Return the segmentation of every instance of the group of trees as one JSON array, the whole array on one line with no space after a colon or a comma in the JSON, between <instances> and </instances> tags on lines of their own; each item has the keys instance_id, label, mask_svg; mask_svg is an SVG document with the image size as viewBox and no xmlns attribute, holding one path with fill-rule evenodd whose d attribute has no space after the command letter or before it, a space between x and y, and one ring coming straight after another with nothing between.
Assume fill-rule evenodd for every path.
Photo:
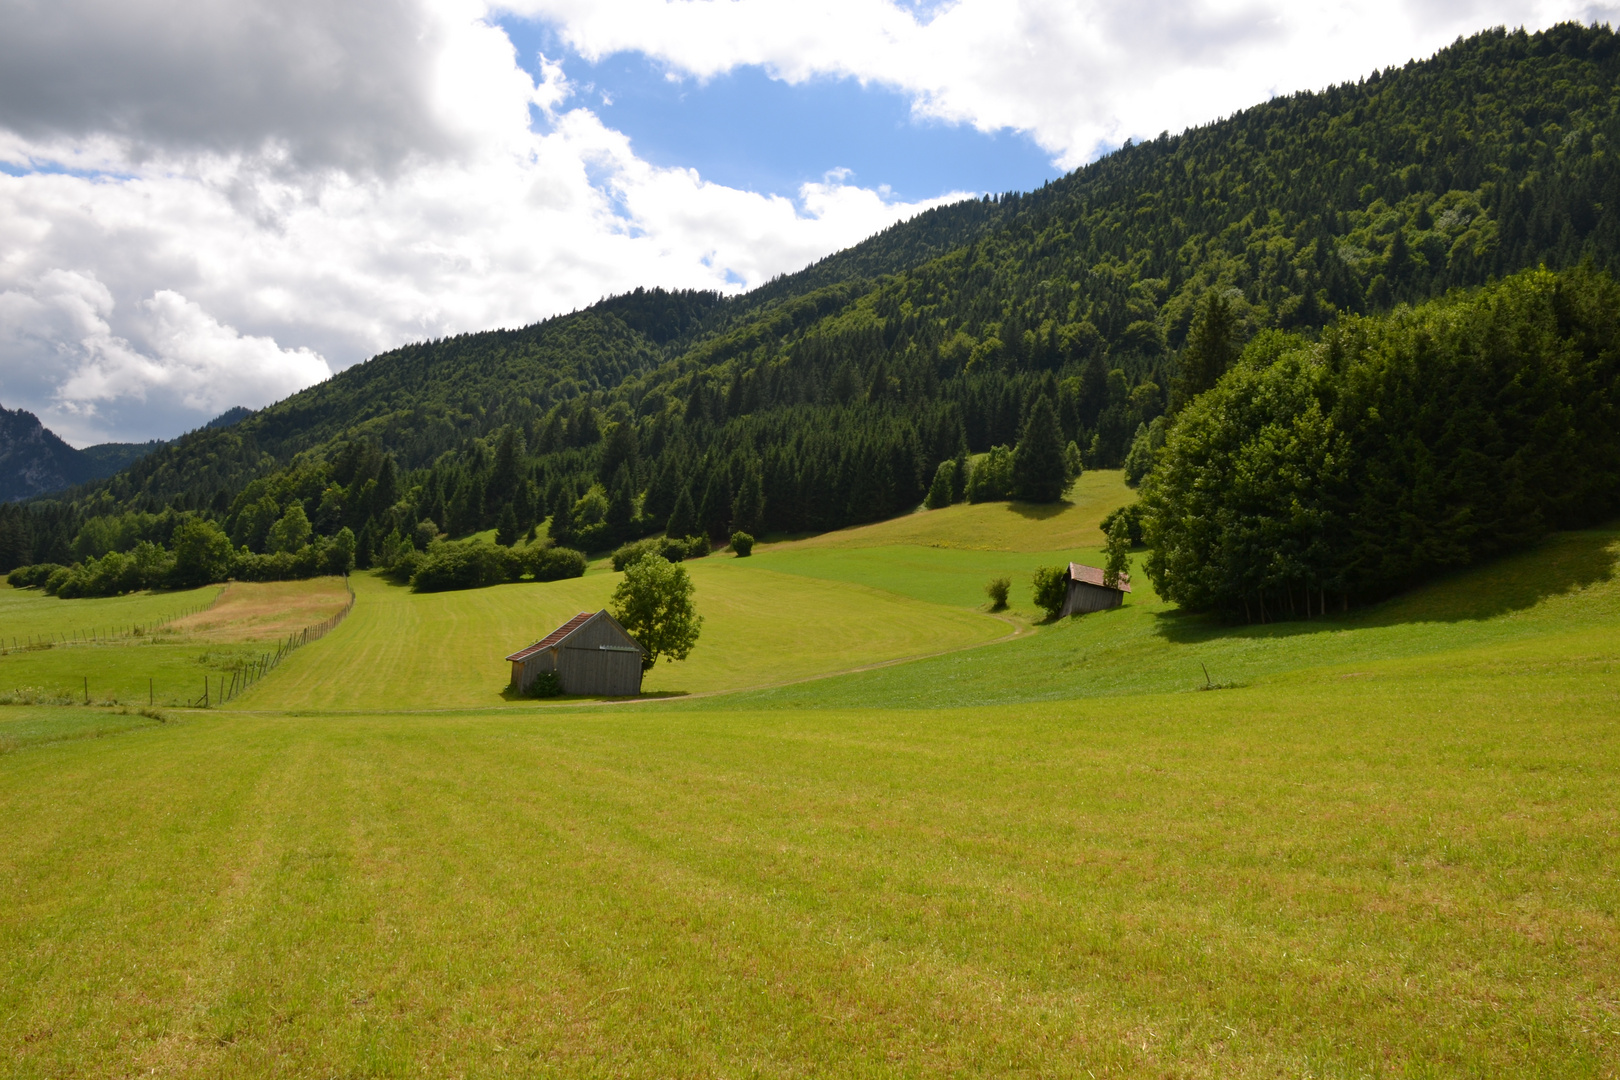
<instances>
[{"instance_id":1,"label":"group of trees","mask_svg":"<svg viewBox=\"0 0 1620 1080\"><path fill-rule=\"evenodd\" d=\"M1579 267L1569 271L1528 270L1496 284L1383 316L1346 318L1316 341L1275 330L1259 335L1212 388L1190 401L1176 418L1141 489L1149 574L1162 596L1185 607L1253 621L1312 616L1390 594L1434 574L1529 545L1551 530L1592 524L1620 511L1620 286L1605 272Z\"/></svg>"},{"instance_id":2,"label":"group of trees","mask_svg":"<svg viewBox=\"0 0 1620 1080\"><path fill-rule=\"evenodd\" d=\"M332 537L311 537L306 522L301 545L261 554L233 548L226 533L212 520L185 514L167 530L167 545L145 538L135 539L126 550L118 548L65 565L54 563L32 564L12 569L7 580L14 586L39 586L49 594L66 598L114 596L149 588L188 588L231 579L258 581L284 580L350 572L354 565L355 537L346 527Z\"/></svg>"}]
</instances>

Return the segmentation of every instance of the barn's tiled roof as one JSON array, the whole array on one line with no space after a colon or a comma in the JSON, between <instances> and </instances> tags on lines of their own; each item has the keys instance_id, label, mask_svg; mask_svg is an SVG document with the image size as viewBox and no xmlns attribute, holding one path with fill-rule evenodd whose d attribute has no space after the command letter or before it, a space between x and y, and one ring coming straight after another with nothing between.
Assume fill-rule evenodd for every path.
<instances>
[{"instance_id":1,"label":"barn's tiled roof","mask_svg":"<svg viewBox=\"0 0 1620 1080\"><path fill-rule=\"evenodd\" d=\"M596 613L581 612L557 628L538 642L507 657L507 661L517 661L525 659L545 649L553 647L593 618Z\"/></svg>"},{"instance_id":2,"label":"barn's tiled roof","mask_svg":"<svg viewBox=\"0 0 1620 1080\"><path fill-rule=\"evenodd\" d=\"M1106 575L1103 569L1087 565L1070 562L1069 567L1069 576L1073 580L1099 587L1106 588L1105 579ZM1119 591L1129 593L1131 589L1128 573L1120 576L1118 587Z\"/></svg>"}]
</instances>

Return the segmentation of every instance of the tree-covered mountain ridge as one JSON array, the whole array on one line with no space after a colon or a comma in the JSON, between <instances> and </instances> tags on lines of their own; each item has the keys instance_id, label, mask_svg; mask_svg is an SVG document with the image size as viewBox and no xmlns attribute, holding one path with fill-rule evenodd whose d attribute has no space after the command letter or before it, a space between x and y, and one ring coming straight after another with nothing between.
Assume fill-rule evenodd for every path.
<instances>
[{"instance_id":1,"label":"tree-covered mountain ridge","mask_svg":"<svg viewBox=\"0 0 1620 1080\"><path fill-rule=\"evenodd\" d=\"M1344 85L1275 99L1209 125L1125 147L1034 192L941 207L743 296L642 289L527 328L464 335L391 350L222 431L196 432L110 479L75 491L28 543L34 556L63 547L84 517L172 508L215 516L235 532L245 507L273 490L304 503L318 529L346 524L372 539L426 517L452 532L495 524L507 510L531 524L598 487L600 504L617 503L620 531L657 528L684 495L716 525L749 481L761 489L760 527L814 530L882 516L916 505L940 461L1016 441L1036 400L1053 403L1063 432L1095 466L1119 464L1142 426L1164 410L1199 305L1216 294L1230 307L1240 337L1269 327L1314 335L1346 314L1378 313L1538 265L1618 267L1620 56L1611 30L1568 24L1537 34L1493 30L1459 42L1430 58ZM390 505L355 498L387 460Z\"/></svg>"}]
</instances>

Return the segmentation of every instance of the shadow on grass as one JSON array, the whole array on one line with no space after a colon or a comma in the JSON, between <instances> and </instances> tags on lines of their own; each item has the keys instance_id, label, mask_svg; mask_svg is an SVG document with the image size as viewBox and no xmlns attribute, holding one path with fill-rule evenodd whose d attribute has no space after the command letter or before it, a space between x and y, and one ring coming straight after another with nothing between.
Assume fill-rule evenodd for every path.
<instances>
[{"instance_id":1,"label":"shadow on grass","mask_svg":"<svg viewBox=\"0 0 1620 1080\"><path fill-rule=\"evenodd\" d=\"M508 703L530 703L538 705L550 705L601 701L614 702L630 702L639 700L679 698L689 696L691 691L673 690L646 692L635 695L616 697L606 697L587 695L567 695L561 694L548 697L535 697L519 692L508 685L499 696Z\"/></svg>"},{"instance_id":2,"label":"shadow on grass","mask_svg":"<svg viewBox=\"0 0 1620 1080\"><path fill-rule=\"evenodd\" d=\"M1049 520L1073 508L1074 504L1066 500L1053 503L1033 503L1013 501L1008 504L1008 510L1027 520L1040 521Z\"/></svg>"},{"instance_id":3,"label":"shadow on grass","mask_svg":"<svg viewBox=\"0 0 1620 1080\"><path fill-rule=\"evenodd\" d=\"M1449 623L1483 621L1530 609L1549 599L1613 581L1620 569L1620 532L1610 529L1556 534L1531 551L1505 556L1479 566L1456 570L1398 596L1347 614L1264 624L1236 625L1223 622L1213 616L1172 610L1155 613L1156 632L1169 641L1184 644L1203 642L1218 638L1281 638L1339 630L1374 628L1425 622Z\"/></svg>"}]
</instances>

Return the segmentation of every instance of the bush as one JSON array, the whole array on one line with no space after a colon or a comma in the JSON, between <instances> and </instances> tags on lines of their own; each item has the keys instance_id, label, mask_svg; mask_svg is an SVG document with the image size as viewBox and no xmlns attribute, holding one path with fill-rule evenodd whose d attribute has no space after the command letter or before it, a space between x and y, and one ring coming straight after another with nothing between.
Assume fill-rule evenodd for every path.
<instances>
[{"instance_id":1,"label":"bush","mask_svg":"<svg viewBox=\"0 0 1620 1080\"><path fill-rule=\"evenodd\" d=\"M612 553L611 564L614 572L621 572L631 563L648 553L655 553L673 562L684 558L684 544L680 549L680 553L673 558L665 551L665 538L654 538L623 544Z\"/></svg>"},{"instance_id":2,"label":"bush","mask_svg":"<svg viewBox=\"0 0 1620 1080\"><path fill-rule=\"evenodd\" d=\"M730 545L737 557L750 557L755 540L753 536L746 532L738 531L731 534Z\"/></svg>"},{"instance_id":3,"label":"bush","mask_svg":"<svg viewBox=\"0 0 1620 1080\"><path fill-rule=\"evenodd\" d=\"M426 560L426 556L423 552L412 549L397 553L393 560L382 568L383 575L396 583L408 584Z\"/></svg>"},{"instance_id":4,"label":"bush","mask_svg":"<svg viewBox=\"0 0 1620 1080\"><path fill-rule=\"evenodd\" d=\"M580 577L584 574L587 564L585 553L569 548L532 545L521 553L524 566L538 583Z\"/></svg>"},{"instance_id":5,"label":"bush","mask_svg":"<svg viewBox=\"0 0 1620 1080\"><path fill-rule=\"evenodd\" d=\"M558 674L554 671L545 671L537 675L524 689L525 696L533 698L546 698L558 696L562 693L562 686Z\"/></svg>"},{"instance_id":6,"label":"bush","mask_svg":"<svg viewBox=\"0 0 1620 1080\"><path fill-rule=\"evenodd\" d=\"M47 579L43 588L46 593L52 595L59 595L61 590L74 576L77 567L67 567L63 566L52 572Z\"/></svg>"},{"instance_id":7,"label":"bush","mask_svg":"<svg viewBox=\"0 0 1620 1080\"><path fill-rule=\"evenodd\" d=\"M1013 483L1013 455L1011 450L1004 446L998 446L993 448L972 467L967 486L967 499L973 503L1003 500L1010 497Z\"/></svg>"},{"instance_id":8,"label":"bush","mask_svg":"<svg viewBox=\"0 0 1620 1080\"><path fill-rule=\"evenodd\" d=\"M1036 568L1033 577L1034 601L1037 607L1046 612L1048 619L1056 619L1067 597L1069 583L1068 566L1047 566Z\"/></svg>"},{"instance_id":9,"label":"bush","mask_svg":"<svg viewBox=\"0 0 1620 1080\"><path fill-rule=\"evenodd\" d=\"M1010 578L1000 577L991 580L986 586L986 594L990 598L992 611L999 611L1005 609L1008 605L1008 597L1010 589Z\"/></svg>"},{"instance_id":10,"label":"bush","mask_svg":"<svg viewBox=\"0 0 1620 1080\"><path fill-rule=\"evenodd\" d=\"M43 587L48 579L57 571L66 568L54 563L43 563L19 567L11 571L7 577L7 583L16 588L35 587Z\"/></svg>"},{"instance_id":11,"label":"bush","mask_svg":"<svg viewBox=\"0 0 1620 1080\"><path fill-rule=\"evenodd\" d=\"M434 544L411 579L411 588L417 592L446 591L484 587L517 580L525 569L523 555L510 549L479 543L443 543Z\"/></svg>"},{"instance_id":12,"label":"bush","mask_svg":"<svg viewBox=\"0 0 1620 1080\"><path fill-rule=\"evenodd\" d=\"M947 459L939 464L923 505L927 509L938 509L949 505L955 500L955 492L960 486L957 474L959 466L955 459Z\"/></svg>"},{"instance_id":13,"label":"bush","mask_svg":"<svg viewBox=\"0 0 1620 1080\"><path fill-rule=\"evenodd\" d=\"M1117 508L1102 519L1099 526L1104 535L1111 536L1115 522L1123 520L1126 526L1129 543L1133 547L1141 547L1145 541L1143 510L1142 504L1135 503L1128 506Z\"/></svg>"}]
</instances>

